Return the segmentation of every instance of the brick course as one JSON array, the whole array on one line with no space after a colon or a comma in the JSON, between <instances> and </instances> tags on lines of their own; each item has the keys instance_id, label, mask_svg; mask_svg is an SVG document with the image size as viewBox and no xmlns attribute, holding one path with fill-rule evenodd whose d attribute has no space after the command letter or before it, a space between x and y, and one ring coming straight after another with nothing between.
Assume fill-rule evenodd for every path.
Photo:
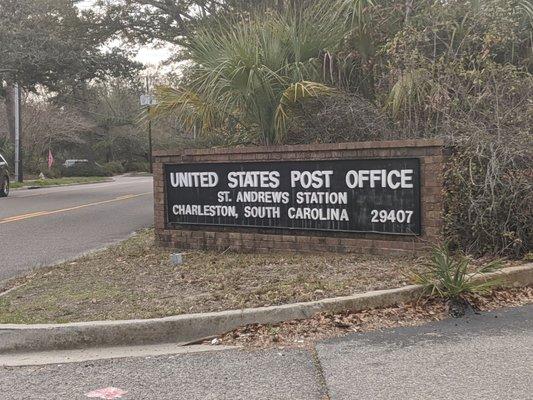
<instances>
[{"instance_id":1,"label":"brick course","mask_svg":"<svg viewBox=\"0 0 533 400\"><path fill-rule=\"evenodd\" d=\"M166 150L154 152L155 229L157 242L164 246L182 249L213 249L221 251L228 249L239 251L268 253L272 251L327 252L385 254L408 254L424 252L430 244L440 241L443 208L442 197L443 173L448 154L442 140L404 140L402 141L381 141L325 144L199 149ZM387 235L360 233L320 232L298 231L283 229L264 229L244 227L200 227L188 226L169 228L165 221L166 210L164 186L164 164L271 161L390 158L419 158L421 179L421 216L422 232L421 236Z\"/></svg>"}]
</instances>

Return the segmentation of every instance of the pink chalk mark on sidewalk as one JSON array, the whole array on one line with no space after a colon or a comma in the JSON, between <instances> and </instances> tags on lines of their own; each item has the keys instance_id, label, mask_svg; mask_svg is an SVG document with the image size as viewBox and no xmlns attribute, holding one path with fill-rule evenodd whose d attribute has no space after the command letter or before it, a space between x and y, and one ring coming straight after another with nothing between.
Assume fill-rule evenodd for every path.
<instances>
[{"instance_id":1,"label":"pink chalk mark on sidewalk","mask_svg":"<svg viewBox=\"0 0 533 400\"><path fill-rule=\"evenodd\" d=\"M107 387L107 388L98 389L85 394L86 397L93 398L97 398L111 400L118 398L120 398L124 395L128 393L127 391L124 391L118 388L111 387Z\"/></svg>"}]
</instances>

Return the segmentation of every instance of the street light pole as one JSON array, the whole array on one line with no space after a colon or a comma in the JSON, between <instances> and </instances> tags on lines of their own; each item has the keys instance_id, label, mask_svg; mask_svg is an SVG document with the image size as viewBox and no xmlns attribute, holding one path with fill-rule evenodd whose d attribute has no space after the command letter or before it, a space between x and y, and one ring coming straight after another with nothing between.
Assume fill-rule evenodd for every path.
<instances>
[{"instance_id":1,"label":"street light pole","mask_svg":"<svg viewBox=\"0 0 533 400\"><path fill-rule=\"evenodd\" d=\"M152 122L150 117L149 116L148 127L149 147L149 172L152 173L153 173L152 151ZM148 112L150 112L150 105L148 108Z\"/></svg>"},{"instance_id":2,"label":"street light pole","mask_svg":"<svg viewBox=\"0 0 533 400\"><path fill-rule=\"evenodd\" d=\"M150 114L151 108L153 101L152 97L150 95L149 78L150 77L146 76L146 94L149 98L147 103L148 121L148 130L149 152L149 173L153 173L152 150L152 123Z\"/></svg>"}]
</instances>

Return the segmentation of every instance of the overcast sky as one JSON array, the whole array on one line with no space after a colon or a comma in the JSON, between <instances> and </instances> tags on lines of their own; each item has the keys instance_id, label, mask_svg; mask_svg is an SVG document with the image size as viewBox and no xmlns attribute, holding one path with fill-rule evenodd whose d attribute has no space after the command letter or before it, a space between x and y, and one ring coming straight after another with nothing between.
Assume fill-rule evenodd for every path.
<instances>
[{"instance_id":1,"label":"overcast sky","mask_svg":"<svg viewBox=\"0 0 533 400\"><path fill-rule=\"evenodd\" d=\"M172 51L168 48L156 48L152 46L144 46L139 48L139 52L135 58L135 60L143 63L147 65L156 65L168 58ZM85 9L92 7L95 1L96 0L85 0L77 4L78 8ZM119 46L121 44L116 44Z\"/></svg>"}]
</instances>

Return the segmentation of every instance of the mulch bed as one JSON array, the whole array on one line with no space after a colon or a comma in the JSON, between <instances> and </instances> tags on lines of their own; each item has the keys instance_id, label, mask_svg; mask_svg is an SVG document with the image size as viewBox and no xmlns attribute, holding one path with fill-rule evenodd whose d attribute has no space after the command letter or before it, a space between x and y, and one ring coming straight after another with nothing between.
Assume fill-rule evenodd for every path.
<instances>
[{"instance_id":1,"label":"mulch bed","mask_svg":"<svg viewBox=\"0 0 533 400\"><path fill-rule=\"evenodd\" d=\"M312 347L316 341L357 332L364 332L388 328L420 325L449 318L446 301L439 299L422 299L417 302L403 304L393 307L335 314L320 314L310 319L290 321L272 325L262 325L256 324L237 329L216 339L214 343L226 345L235 345L249 347ZM494 291L488 295L480 296L473 296L469 299L478 311L487 311L505 307L518 306L533 303L533 287L500 289Z\"/></svg>"}]
</instances>

